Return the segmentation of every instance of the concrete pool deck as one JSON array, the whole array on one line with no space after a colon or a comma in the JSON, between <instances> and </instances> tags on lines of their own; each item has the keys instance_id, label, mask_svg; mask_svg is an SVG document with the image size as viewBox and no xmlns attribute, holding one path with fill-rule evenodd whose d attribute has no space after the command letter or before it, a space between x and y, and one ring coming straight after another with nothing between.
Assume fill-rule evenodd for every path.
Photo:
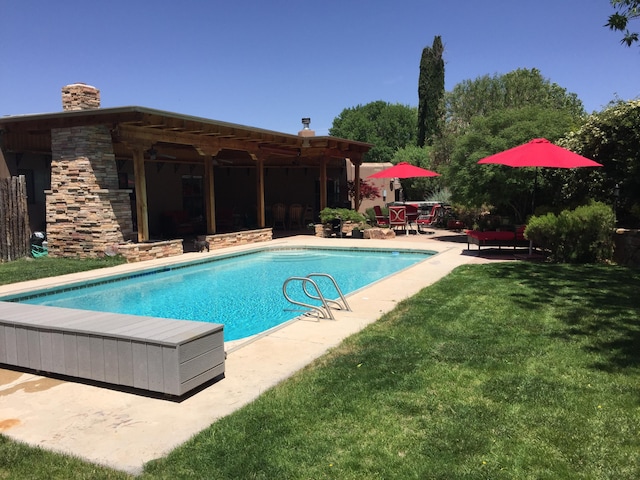
<instances>
[{"instance_id":1,"label":"concrete pool deck","mask_svg":"<svg viewBox=\"0 0 640 480\"><path fill-rule=\"evenodd\" d=\"M225 343L227 356L225 377L179 402L113 390L105 387L68 381L0 368L0 432L12 439L49 450L71 454L93 462L135 474L139 474L146 462L163 456L220 418L251 402L264 392L321 356L349 336L359 331L393 309L397 303L442 278L459 265L514 259L513 253L503 249L502 254L479 255L477 250L466 251L466 237L452 232L438 231L432 235L400 235L392 240L323 239L307 235L276 239L269 242L202 253L187 253L179 257L126 265L50 279L0 286L0 296L28 289L50 287L62 280L71 281L126 272L173 263L267 246L327 246L433 250L439 252L429 259L347 296L353 312L335 311L336 320L301 319L256 338Z\"/></svg>"}]
</instances>

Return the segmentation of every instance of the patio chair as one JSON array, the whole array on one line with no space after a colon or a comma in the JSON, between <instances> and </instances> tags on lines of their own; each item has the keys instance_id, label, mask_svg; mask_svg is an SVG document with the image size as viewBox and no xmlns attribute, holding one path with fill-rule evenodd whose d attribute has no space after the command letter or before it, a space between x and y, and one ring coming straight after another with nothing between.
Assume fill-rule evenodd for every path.
<instances>
[{"instance_id":1,"label":"patio chair","mask_svg":"<svg viewBox=\"0 0 640 480\"><path fill-rule=\"evenodd\" d=\"M416 227L416 231L418 230L417 225L417 219L419 215L419 210L417 205L407 204L405 206L406 210L406 214L407 224L412 228Z\"/></svg>"},{"instance_id":2,"label":"patio chair","mask_svg":"<svg viewBox=\"0 0 640 480\"><path fill-rule=\"evenodd\" d=\"M295 226L298 230L303 228L302 222L303 208L301 204L293 204L289 206L289 229L293 230Z\"/></svg>"},{"instance_id":3,"label":"patio chair","mask_svg":"<svg viewBox=\"0 0 640 480\"><path fill-rule=\"evenodd\" d=\"M303 222L305 226L310 224L315 223L315 221L313 209L311 205L306 205L305 208L303 215Z\"/></svg>"},{"instance_id":4,"label":"patio chair","mask_svg":"<svg viewBox=\"0 0 640 480\"><path fill-rule=\"evenodd\" d=\"M406 206L389 206L389 223L390 227L394 230L399 227L402 227L408 236L408 228Z\"/></svg>"},{"instance_id":5,"label":"patio chair","mask_svg":"<svg viewBox=\"0 0 640 480\"><path fill-rule=\"evenodd\" d=\"M280 226L285 231L287 227L286 222L286 206L281 203L277 203L272 206L272 217L273 221L272 226L274 230Z\"/></svg>"},{"instance_id":6,"label":"patio chair","mask_svg":"<svg viewBox=\"0 0 640 480\"><path fill-rule=\"evenodd\" d=\"M443 207L439 204L433 205L429 214L425 214L419 215L416 221L417 226L419 232L423 233L421 227L434 226L437 221L438 217L438 213Z\"/></svg>"},{"instance_id":7,"label":"patio chair","mask_svg":"<svg viewBox=\"0 0 640 480\"><path fill-rule=\"evenodd\" d=\"M377 205L376 204L373 208L375 215L376 224L379 226L389 226L389 218L383 214L381 207Z\"/></svg>"}]
</instances>

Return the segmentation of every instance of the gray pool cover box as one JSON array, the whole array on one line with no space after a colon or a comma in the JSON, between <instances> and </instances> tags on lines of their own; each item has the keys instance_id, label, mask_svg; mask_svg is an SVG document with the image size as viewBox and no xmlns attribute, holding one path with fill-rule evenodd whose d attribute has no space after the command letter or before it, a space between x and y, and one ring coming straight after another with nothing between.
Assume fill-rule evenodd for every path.
<instances>
[{"instance_id":1,"label":"gray pool cover box","mask_svg":"<svg viewBox=\"0 0 640 480\"><path fill-rule=\"evenodd\" d=\"M194 321L167 319L4 302L0 302L0 364L22 367L45 373L59 374L172 395L180 396L208 381L224 374L225 362L223 325Z\"/></svg>"}]
</instances>

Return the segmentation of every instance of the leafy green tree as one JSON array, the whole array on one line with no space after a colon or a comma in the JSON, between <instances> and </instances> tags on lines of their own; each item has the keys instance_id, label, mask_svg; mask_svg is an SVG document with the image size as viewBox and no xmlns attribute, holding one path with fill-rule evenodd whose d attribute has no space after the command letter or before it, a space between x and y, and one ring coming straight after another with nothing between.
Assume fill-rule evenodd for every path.
<instances>
[{"instance_id":1,"label":"leafy green tree","mask_svg":"<svg viewBox=\"0 0 640 480\"><path fill-rule=\"evenodd\" d=\"M638 32L633 32L629 31L628 26L629 21L640 17L640 0L611 0L610 3L617 11L613 14L609 16L608 22L605 24L610 30L623 32L623 37L620 42L624 45L630 46L639 41L639 36Z\"/></svg>"},{"instance_id":2,"label":"leafy green tree","mask_svg":"<svg viewBox=\"0 0 640 480\"><path fill-rule=\"evenodd\" d=\"M398 104L392 104L382 101L376 101L367 104L345 109L334 120L329 135L356 141L371 143L375 146L365 155L364 162L390 162L396 150L416 143L416 136L417 108Z\"/></svg>"},{"instance_id":3,"label":"leafy green tree","mask_svg":"<svg viewBox=\"0 0 640 480\"><path fill-rule=\"evenodd\" d=\"M536 191L536 206L550 202L549 195L554 189L546 178L547 172L541 170L537 178L532 169L511 169L502 166L476 165L477 161L486 156L520 145L534 138L543 137L553 141L561 137L573 127L579 124L585 116L584 108L577 95L544 78L537 69L519 69L503 75L485 76L462 82L446 95L446 125L441 139L434 143L433 164L439 172L445 174L444 184L452 191L452 200L469 208L477 208L484 204L490 205L503 214L515 216L518 221L522 221L531 212L532 193L536 179L540 182Z\"/></svg>"},{"instance_id":4,"label":"leafy green tree","mask_svg":"<svg viewBox=\"0 0 640 480\"><path fill-rule=\"evenodd\" d=\"M572 115L578 117L585 114L583 105L575 93L570 93L565 89L543 77L538 69L518 69L507 74L490 76L486 75L479 77L474 80L466 80L456 85L453 90L445 95L446 118L450 132L454 134L464 132L474 117L489 115L500 110L536 105L543 108L566 111Z\"/></svg>"},{"instance_id":5,"label":"leafy green tree","mask_svg":"<svg viewBox=\"0 0 640 480\"><path fill-rule=\"evenodd\" d=\"M478 161L485 157L527 142L534 138L543 137L553 141L561 137L575 125L576 119L568 111L535 106L523 106L525 107L498 109L488 115L472 117L466 132L457 140L446 175L447 186L452 190L452 200L468 207L477 207L484 204L492 207L495 213L513 216L518 223L524 222L527 214L531 213L532 194L536 183L536 204L544 204L547 200L550 187L545 178L545 168L539 172L531 168L512 168L500 165L477 165Z\"/></svg>"},{"instance_id":6,"label":"leafy green tree","mask_svg":"<svg viewBox=\"0 0 640 480\"><path fill-rule=\"evenodd\" d=\"M418 89L419 104L418 109L418 122L417 143L419 147L433 144L434 138L440 134L443 117L443 101L445 90L445 73L443 55L444 48L440 36L435 36L432 47L425 47L422 53Z\"/></svg>"},{"instance_id":7,"label":"leafy green tree","mask_svg":"<svg viewBox=\"0 0 640 480\"><path fill-rule=\"evenodd\" d=\"M602 111L589 116L583 124L560 140L558 144L603 164L603 168L597 168L590 176L590 182L564 182L562 189L557 190L564 196L575 195L588 189L588 194L597 200L610 204L614 203L613 192L617 184L621 195L617 198L618 216L622 225L637 227L640 222L640 100L614 102Z\"/></svg>"}]
</instances>

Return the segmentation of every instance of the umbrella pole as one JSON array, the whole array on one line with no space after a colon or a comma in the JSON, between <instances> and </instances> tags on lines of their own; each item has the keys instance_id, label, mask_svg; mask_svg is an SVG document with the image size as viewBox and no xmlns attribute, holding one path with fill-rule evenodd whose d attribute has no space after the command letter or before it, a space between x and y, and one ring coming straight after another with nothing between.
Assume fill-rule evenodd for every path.
<instances>
[{"instance_id":1,"label":"umbrella pole","mask_svg":"<svg viewBox=\"0 0 640 480\"><path fill-rule=\"evenodd\" d=\"M535 213L535 195L537 187L538 173L538 169L536 166L535 170L534 181L534 185L532 195L532 212L531 210L532 217ZM532 256L533 245L532 240L529 240L529 256Z\"/></svg>"},{"instance_id":2,"label":"umbrella pole","mask_svg":"<svg viewBox=\"0 0 640 480\"><path fill-rule=\"evenodd\" d=\"M531 214L534 215L535 213L535 197L537 188L538 174L538 169L537 167L535 168L534 183L532 195L532 209Z\"/></svg>"}]
</instances>

